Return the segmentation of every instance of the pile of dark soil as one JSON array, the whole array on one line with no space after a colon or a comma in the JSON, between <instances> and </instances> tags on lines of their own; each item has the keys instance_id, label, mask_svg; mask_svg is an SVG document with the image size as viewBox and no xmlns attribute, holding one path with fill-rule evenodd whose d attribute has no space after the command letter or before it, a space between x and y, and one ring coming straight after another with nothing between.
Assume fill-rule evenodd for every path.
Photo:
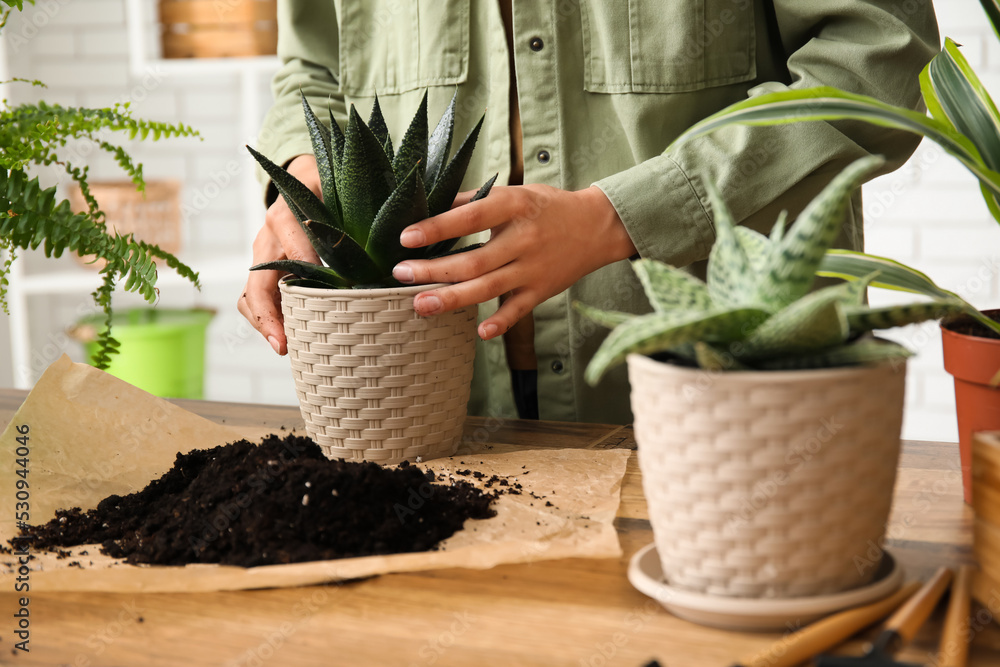
<instances>
[{"instance_id":1,"label":"pile of dark soil","mask_svg":"<svg viewBox=\"0 0 1000 667\"><path fill-rule=\"evenodd\" d=\"M1000 335L968 316L965 316L943 323L946 328L957 333L970 336L993 339L1000 339ZM986 316L995 321L1000 322L1000 310L982 311Z\"/></svg>"},{"instance_id":2,"label":"pile of dark soil","mask_svg":"<svg viewBox=\"0 0 1000 667\"><path fill-rule=\"evenodd\" d=\"M60 510L50 523L23 529L18 544L28 541L33 549L48 549L100 542L103 553L136 564L180 565L190 563L222 563L244 567L430 550L462 528L464 520L496 516L490 505L497 494L483 492L466 481L436 484L433 475L405 465L392 469L375 464L328 460L312 439L291 435L281 438L272 434L259 446L243 440L223 446L178 455L172 469L140 491L126 496L108 496L94 510Z\"/></svg>"}]
</instances>

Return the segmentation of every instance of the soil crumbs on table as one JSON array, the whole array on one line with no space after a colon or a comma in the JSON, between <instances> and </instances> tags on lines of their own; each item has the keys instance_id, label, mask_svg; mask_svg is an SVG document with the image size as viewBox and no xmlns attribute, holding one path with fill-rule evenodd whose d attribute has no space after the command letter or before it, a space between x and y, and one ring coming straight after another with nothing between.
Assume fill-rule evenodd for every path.
<instances>
[{"instance_id":1,"label":"soil crumbs on table","mask_svg":"<svg viewBox=\"0 0 1000 667\"><path fill-rule=\"evenodd\" d=\"M498 493L482 491L466 481L435 484L434 475L404 463L392 469L370 462L360 463L326 459L319 446L307 437L269 435L259 446L244 440L211 449L178 454L172 469L140 491L126 496L109 495L94 510L57 510L56 517L45 525L26 527L14 541L44 550L100 542L104 553L132 564L181 565L191 563L219 563L246 567L430 550L462 528L466 519L485 519L496 515L490 506Z\"/></svg>"}]
</instances>

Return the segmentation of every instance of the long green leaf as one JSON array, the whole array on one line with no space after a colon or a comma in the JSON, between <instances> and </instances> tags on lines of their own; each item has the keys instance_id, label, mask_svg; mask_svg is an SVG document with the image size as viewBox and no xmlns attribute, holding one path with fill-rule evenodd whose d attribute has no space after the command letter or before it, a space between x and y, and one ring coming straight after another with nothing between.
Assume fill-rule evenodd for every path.
<instances>
[{"instance_id":1,"label":"long green leaf","mask_svg":"<svg viewBox=\"0 0 1000 667\"><path fill-rule=\"evenodd\" d=\"M397 185L392 166L377 138L362 120L352 104L345 138L344 153L338 185L338 194L342 208L344 229L362 248L367 244L370 228L378 211L393 192Z\"/></svg>"},{"instance_id":2,"label":"long green leaf","mask_svg":"<svg viewBox=\"0 0 1000 667\"><path fill-rule=\"evenodd\" d=\"M307 280L332 288L350 287L350 282L346 280L335 271L329 268L298 260L279 260L259 264L251 267L250 271L265 270L275 270L287 272Z\"/></svg>"},{"instance_id":3,"label":"long green leaf","mask_svg":"<svg viewBox=\"0 0 1000 667\"><path fill-rule=\"evenodd\" d=\"M477 139L485 118L485 114L465 139L454 156L443 169L433 187L428 193L428 203L431 215L437 215L450 209L459 191L470 161Z\"/></svg>"},{"instance_id":4,"label":"long green leaf","mask_svg":"<svg viewBox=\"0 0 1000 667\"><path fill-rule=\"evenodd\" d=\"M336 220L336 228L342 229L337 201L337 192L333 157L330 143L331 139L330 130L318 120L310 106L304 93L300 93L303 108L320 179L323 201L330 213Z\"/></svg>"},{"instance_id":5,"label":"long green leaf","mask_svg":"<svg viewBox=\"0 0 1000 667\"><path fill-rule=\"evenodd\" d=\"M632 267L644 289L646 296L654 310L661 313L682 311L686 312L705 311L712 309L712 301L708 288L705 283L685 271L652 259L639 259L631 263Z\"/></svg>"},{"instance_id":6,"label":"long green leaf","mask_svg":"<svg viewBox=\"0 0 1000 667\"><path fill-rule=\"evenodd\" d=\"M1000 3L996 0L980 0L982 7L987 15L993 29L995 36L1000 40Z\"/></svg>"},{"instance_id":7,"label":"long green leaf","mask_svg":"<svg viewBox=\"0 0 1000 667\"><path fill-rule=\"evenodd\" d=\"M878 156L869 156L855 161L836 176L806 207L778 243L772 245L767 271L756 281L753 303L787 306L807 293L814 282L816 270L820 265L827 250L839 233L853 192L863 180L883 164L884 160Z\"/></svg>"},{"instance_id":8,"label":"long green leaf","mask_svg":"<svg viewBox=\"0 0 1000 667\"><path fill-rule=\"evenodd\" d=\"M955 157L995 194L1000 195L1000 174L987 167L975 146L947 123L907 109L886 104L874 98L849 93L830 87L817 87L808 89L781 91L759 95L732 105L695 124L676 139L667 150L699 136L731 124L764 125L788 124L801 121L862 120L881 126L910 132L925 136L941 146L944 150Z\"/></svg>"},{"instance_id":9,"label":"long green leaf","mask_svg":"<svg viewBox=\"0 0 1000 667\"><path fill-rule=\"evenodd\" d=\"M447 162L450 152L454 128L457 93L457 89L446 110L428 139L427 150L427 156L424 180L428 187L432 190L436 183L443 167Z\"/></svg>"},{"instance_id":10,"label":"long green leaf","mask_svg":"<svg viewBox=\"0 0 1000 667\"><path fill-rule=\"evenodd\" d=\"M428 217L427 199L421 174L421 165L417 164L399 184L380 209L374 220L365 250L385 273L391 273L392 269L397 263L406 259L423 255L424 248L404 248L399 241L403 228Z\"/></svg>"},{"instance_id":11,"label":"long green leaf","mask_svg":"<svg viewBox=\"0 0 1000 667\"><path fill-rule=\"evenodd\" d=\"M271 178L278 191L286 201L294 213L298 212L306 219L311 219L334 228L338 228L340 222L316 195L307 187L285 169L274 163L251 147L247 146L248 150Z\"/></svg>"},{"instance_id":12,"label":"long green leaf","mask_svg":"<svg viewBox=\"0 0 1000 667\"><path fill-rule=\"evenodd\" d=\"M419 105L417 113L413 117L392 161L392 166L397 182L402 181L410 172L416 164L424 162L427 157L428 128L427 111L427 94L426 91Z\"/></svg>"},{"instance_id":13,"label":"long green leaf","mask_svg":"<svg viewBox=\"0 0 1000 667\"><path fill-rule=\"evenodd\" d=\"M942 318L947 316L967 313L964 304L951 300L936 300L938 301L916 303L875 308L863 307L849 308L846 313L852 333L860 333L909 325Z\"/></svg>"},{"instance_id":14,"label":"long green leaf","mask_svg":"<svg viewBox=\"0 0 1000 667\"><path fill-rule=\"evenodd\" d=\"M767 312L754 308L744 308L721 311L712 311L697 313L652 313L633 318L614 329L601 345L586 369L585 380L595 386L608 368L622 361L630 353L646 354L664 350L689 342L724 342L740 339L746 324L768 316Z\"/></svg>"},{"instance_id":15,"label":"long green leaf","mask_svg":"<svg viewBox=\"0 0 1000 667\"><path fill-rule=\"evenodd\" d=\"M612 329L636 317L635 314L617 311L598 309L587 305L579 301L573 301L573 307L586 317L600 325Z\"/></svg>"},{"instance_id":16,"label":"long green leaf","mask_svg":"<svg viewBox=\"0 0 1000 667\"><path fill-rule=\"evenodd\" d=\"M727 308L754 304L755 288L757 279L746 251L734 229L735 223L716 186L710 179L704 178L702 180L712 208L716 239L710 251L707 272L707 280L708 292L713 303L720 307Z\"/></svg>"}]
</instances>

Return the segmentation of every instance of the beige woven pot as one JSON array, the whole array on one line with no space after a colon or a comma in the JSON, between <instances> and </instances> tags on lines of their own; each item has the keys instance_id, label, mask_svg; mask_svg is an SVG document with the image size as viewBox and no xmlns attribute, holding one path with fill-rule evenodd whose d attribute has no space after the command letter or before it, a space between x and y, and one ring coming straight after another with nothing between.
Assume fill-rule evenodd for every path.
<instances>
[{"instance_id":1,"label":"beige woven pot","mask_svg":"<svg viewBox=\"0 0 1000 667\"><path fill-rule=\"evenodd\" d=\"M417 316L412 307L414 296L436 285L364 290L290 287L281 280L282 309L292 371L307 432L330 458L396 463L454 455L459 445L470 392L475 347L477 308L471 307L427 318Z\"/></svg>"},{"instance_id":2,"label":"beige woven pot","mask_svg":"<svg viewBox=\"0 0 1000 667\"><path fill-rule=\"evenodd\" d=\"M899 453L904 392L905 364L809 371L720 373L668 365L640 355L629 355L628 362L639 461L655 540L665 576L673 587L721 596L778 598L820 595L844 591L868 583L876 570L892 496Z\"/></svg>"}]
</instances>

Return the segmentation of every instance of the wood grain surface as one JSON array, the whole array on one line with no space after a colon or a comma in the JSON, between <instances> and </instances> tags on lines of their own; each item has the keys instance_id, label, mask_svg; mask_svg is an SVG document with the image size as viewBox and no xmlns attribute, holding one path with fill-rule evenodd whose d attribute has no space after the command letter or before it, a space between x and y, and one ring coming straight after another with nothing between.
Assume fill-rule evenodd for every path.
<instances>
[{"instance_id":1,"label":"wood grain surface","mask_svg":"<svg viewBox=\"0 0 1000 667\"><path fill-rule=\"evenodd\" d=\"M772 644L782 634L724 632L680 620L634 589L625 577L629 557L652 540L638 467L633 454L624 479L617 526L625 556L619 559L576 559L503 566L485 571L455 569L383 576L339 585L207 594L30 594L31 632L30 654L13 650L18 593L0 590L0 665L156 666L369 665L417 666L456 665L592 666L625 665L638 667L655 658L665 667L727 666ZM963 503L956 445L925 442L905 442L887 543L872 546L872 556L887 547L906 569L908 579L927 579L941 564L954 568L971 561L972 513ZM496 452L544 447L635 448L631 427L468 418L465 435ZM176 400L180 406L220 423L274 430L303 426L297 408ZM974 605L970 666L1000 666L1000 631L988 609ZM944 615L944 601L899 658L934 665ZM0 429L5 428L26 392L0 389ZM993 612L1000 610L1000 591L987 582L973 590L980 599L994 599ZM858 653L871 631L845 645L841 652Z\"/></svg>"}]
</instances>

